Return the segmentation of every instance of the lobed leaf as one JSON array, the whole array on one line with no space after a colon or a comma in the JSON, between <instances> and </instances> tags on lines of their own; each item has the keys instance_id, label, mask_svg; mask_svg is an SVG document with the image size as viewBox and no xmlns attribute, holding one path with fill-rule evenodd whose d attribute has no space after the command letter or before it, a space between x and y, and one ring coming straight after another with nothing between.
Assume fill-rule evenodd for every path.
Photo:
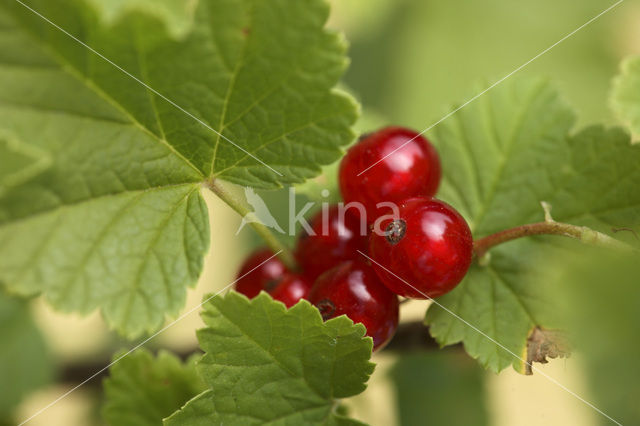
<instances>
[{"instance_id":1,"label":"lobed leaf","mask_svg":"<svg viewBox=\"0 0 640 426\"><path fill-rule=\"evenodd\" d=\"M347 318L342 316L323 323L318 311L304 300L288 310L264 293L251 300L232 291L223 297L215 297L206 303L203 318L207 328L198 331L198 339L205 354L198 365L199 373L209 387L207 391L190 401L179 411L165 421L166 425L220 424L239 425L265 424L280 425L327 425L360 424L336 413L337 398L345 398L362 392L374 365L368 361L371 354L372 340L364 337L364 328L361 324L355 325Z\"/></svg>"},{"instance_id":2,"label":"lobed leaf","mask_svg":"<svg viewBox=\"0 0 640 426\"><path fill-rule=\"evenodd\" d=\"M507 81L435 128L433 138L441 154L444 177L439 197L455 206L467 218L476 238L504 229L543 220L542 200L551 203L554 220L591 227L607 234L617 227L634 227L640 225L640 168L640 147L631 145L629 136L619 128L589 127L571 136L574 115L548 84L541 80ZM484 366L496 372L511 364L519 371L525 371L527 339L535 328L553 328L557 325L553 295L540 292L540 270L544 265L539 256L540 252L558 249L559 237L541 237L512 243L492 250L489 265L473 265L466 279L453 291L437 300L445 309L432 304L425 318L433 336L444 346L462 341L466 350ZM579 249L579 243L573 243L572 249Z\"/></svg>"},{"instance_id":3,"label":"lobed leaf","mask_svg":"<svg viewBox=\"0 0 640 426\"><path fill-rule=\"evenodd\" d=\"M331 90L346 66L344 41L323 29L329 9L322 0L307 0L293 3L283 0L199 0L187 32L177 39L163 22L164 12L148 13L149 2L113 3L98 10L85 0L31 1L0 3L0 130L52 158L47 169L0 194L0 282L20 295L42 293L57 310L87 313L100 307L109 325L130 338L159 329L166 315L175 315L184 304L186 286L196 283L209 242L208 214L199 191L202 181L217 178L270 189L318 174L321 165L333 162L353 136L350 127L357 115L353 99ZM89 49L87 45L123 69L125 73ZM278 171L280 176L259 162L256 157Z\"/></svg>"}]
</instances>

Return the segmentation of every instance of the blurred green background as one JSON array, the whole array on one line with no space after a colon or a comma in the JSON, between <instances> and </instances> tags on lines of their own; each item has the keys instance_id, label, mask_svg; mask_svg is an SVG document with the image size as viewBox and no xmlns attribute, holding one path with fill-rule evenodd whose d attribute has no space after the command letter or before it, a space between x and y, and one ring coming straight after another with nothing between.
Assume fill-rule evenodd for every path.
<instances>
[{"instance_id":1,"label":"blurred green background","mask_svg":"<svg viewBox=\"0 0 640 426\"><path fill-rule=\"evenodd\" d=\"M345 33L350 43L351 64L343 83L361 101L369 119L361 128L392 123L423 130L442 117L453 104L460 104L520 66L612 5L612 1L589 0L561 2L549 0L527 1L488 0L481 2L469 0L334 0L329 26ZM610 424L602 416L541 375L526 377L509 370L498 376L486 374L470 358L440 353L410 353L400 359L383 351L373 357L379 366L366 393L347 403L354 417L374 425L491 425L508 426L535 425L585 425ZM518 75L546 76L553 81L579 113L579 125L594 123L615 123L607 105L610 83L622 58L640 52L640 2L627 0L520 71ZM85 318L54 313L38 299L32 305L35 322L40 328L61 372L68 374L72 365L85 365L108 360L113 351L128 345L106 330L98 314ZM207 194L212 232L212 249L207 258L205 271L195 291L191 291L185 311L198 304L203 294L223 287L234 279L235 269L256 240L246 232L238 239L234 234L240 219L227 207ZM605 323L610 343L598 347L597 360L577 354L568 360L556 360L541 368L549 375L588 400L602 396L602 387L616 386L600 368L603 359L621 360L610 330L617 330L616 324ZM32 425L77 425L98 424L99 381L94 381L50 409L47 414L33 420ZM195 347L194 329L201 325L196 313L149 343L149 348L168 348L181 352ZM58 383L43 387L22 402L13 416L22 420L69 389L74 383ZM624 339L639 333L636 304L619 313L616 320L627 325ZM411 302L403 308L402 321L419 320L425 312L426 302ZM631 373L628 396L636 397L640 378ZM38 383L50 373L36 368L27 383ZM286 192L271 195L271 205L285 207ZM638 359L637 344L624 346L625 358ZM599 308L586 304L592 311L577 310L576 318ZM4 381L0 386L6 393L15 384ZM590 375L588 367L598 368L598 376ZM617 302L608 299L609 314ZM640 424L638 417L625 424ZM616 377L625 376L625 372L616 371ZM444 413L459 411L448 418Z\"/></svg>"},{"instance_id":2,"label":"blurred green background","mask_svg":"<svg viewBox=\"0 0 640 426\"><path fill-rule=\"evenodd\" d=\"M367 108L375 110L391 122L424 129L445 114L449 105L462 102L477 93L478 84L485 87L505 76L596 16L615 2L596 0L558 2L553 0L525 1L490 0L479 2L468 0L430 1L404 0L335 0L333 26L345 31L351 43L350 55L352 63L345 80ZM610 80L617 70L620 59L629 54L640 52L640 3L631 0L622 3L573 35L521 70L518 75L544 76L553 80L577 110L582 123L608 121L610 117L607 102Z\"/></svg>"}]
</instances>

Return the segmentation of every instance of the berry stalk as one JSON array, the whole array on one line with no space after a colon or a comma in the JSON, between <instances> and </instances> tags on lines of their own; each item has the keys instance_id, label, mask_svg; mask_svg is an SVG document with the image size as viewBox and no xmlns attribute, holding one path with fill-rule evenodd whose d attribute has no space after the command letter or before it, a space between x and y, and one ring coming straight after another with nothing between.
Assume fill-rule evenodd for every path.
<instances>
[{"instance_id":1,"label":"berry stalk","mask_svg":"<svg viewBox=\"0 0 640 426\"><path fill-rule=\"evenodd\" d=\"M622 242L607 235L583 226L578 226L549 220L542 222L527 224L501 231L479 239L474 241L474 254L476 259L480 259L492 248L500 244L520 238L528 236L539 235L558 235L573 238L578 240L585 244L599 247L612 248L625 251L634 251L634 248Z\"/></svg>"},{"instance_id":2,"label":"berry stalk","mask_svg":"<svg viewBox=\"0 0 640 426\"><path fill-rule=\"evenodd\" d=\"M282 243L266 226L258 222L250 222L249 224L260 237L264 240L267 245L274 253L278 253L278 257L290 270L294 271L298 269L295 259L289 248ZM226 203L239 214L243 217L253 212L244 200L233 192L228 183L215 179L211 179L204 182L204 185Z\"/></svg>"}]
</instances>

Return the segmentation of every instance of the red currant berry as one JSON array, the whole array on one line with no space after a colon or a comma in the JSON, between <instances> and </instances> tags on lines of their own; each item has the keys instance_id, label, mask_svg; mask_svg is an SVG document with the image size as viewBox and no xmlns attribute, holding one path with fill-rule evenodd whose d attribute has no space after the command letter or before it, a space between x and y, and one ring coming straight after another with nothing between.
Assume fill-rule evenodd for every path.
<instances>
[{"instance_id":1,"label":"red currant berry","mask_svg":"<svg viewBox=\"0 0 640 426\"><path fill-rule=\"evenodd\" d=\"M312 286L312 282L307 278L301 275L292 273L286 273L277 285L269 292L273 299L283 302L288 308L296 304L299 300L307 298Z\"/></svg>"},{"instance_id":2,"label":"red currant berry","mask_svg":"<svg viewBox=\"0 0 640 426\"><path fill-rule=\"evenodd\" d=\"M441 201L424 197L415 197L403 201L399 207L400 217L396 220L389 219L381 222L384 234L372 233L370 240L370 254L373 260L373 267L384 284L395 293L407 297L423 299L437 297L450 291L463 279L471 263L472 257L472 237L471 232L464 218L452 207Z\"/></svg>"},{"instance_id":3,"label":"red currant berry","mask_svg":"<svg viewBox=\"0 0 640 426\"><path fill-rule=\"evenodd\" d=\"M237 276L238 278L235 287L236 290L250 298L257 296L261 290L268 291L276 286L284 273L286 272L287 268L271 250L265 248L256 251L249 256L240 269Z\"/></svg>"},{"instance_id":4,"label":"red currant berry","mask_svg":"<svg viewBox=\"0 0 640 426\"><path fill-rule=\"evenodd\" d=\"M368 336L372 337L374 344L374 350L379 348L388 342L396 331L399 318L399 304L397 296L387 289L380 281L371 267L362 261L356 260L342 263L318 277L309 295L309 301L317 307L325 320L344 314L357 323L361 323L366 327Z\"/></svg>"},{"instance_id":5,"label":"red currant berry","mask_svg":"<svg viewBox=\"0 0 640 426\"><path fill-rule=\"evenodd\" d=\"M350 214L345 215L337 205L329 207L325 215L323 211L317 213L309 223L314 235L303 233L297 243L296 254L297 260L305 275L314 280L322 273L332 268L342 261L353 259L361 257L357 250L367 251L366 225L361 228L360 220Z\"/></svg>"},{"instance_id":6,"label":"red currant berry","mask_svg":"<svg viewBox=\"0 0 640 426\"><path fill-rule=\"evenodd\" d=\"M441 178L441 168L438 155L434 147L423 137L414 131L399 127L387 127L364 137L358 143L351 147L341 161L339 172L339 181L342 197L346 203L355 202L361 203L365 207L368 223L373 223L377 217L389 213L388 207L377 207L377 203L386 202L398 203L407 198L417 196L432 197L436 192Z\"/></svg>"}]
</instances>

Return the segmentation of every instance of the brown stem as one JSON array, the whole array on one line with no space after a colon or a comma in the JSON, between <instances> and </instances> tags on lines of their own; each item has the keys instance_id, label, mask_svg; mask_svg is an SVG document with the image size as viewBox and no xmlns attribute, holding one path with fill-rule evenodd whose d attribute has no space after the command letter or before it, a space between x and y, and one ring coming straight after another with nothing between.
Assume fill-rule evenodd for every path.
<instances>
[{"instance_id":1,"label":"brown stem","mask_svg":"<svg viewBox=\"0 0 640 426\"><path fill-rule=\"evenodd\" d=\"M474 245L474 254L477 259L481 259L487 252L487 251L495 246L518 238L535 235L557 235L564 236L576 239L585 244L602 247L613 248L626 251L636 250L628 245L605 234L598 232L586 227L573 225L547 220L547 221L523 225L501 231L479 239L475 240Z\"/></svg>"}]
</instances>

